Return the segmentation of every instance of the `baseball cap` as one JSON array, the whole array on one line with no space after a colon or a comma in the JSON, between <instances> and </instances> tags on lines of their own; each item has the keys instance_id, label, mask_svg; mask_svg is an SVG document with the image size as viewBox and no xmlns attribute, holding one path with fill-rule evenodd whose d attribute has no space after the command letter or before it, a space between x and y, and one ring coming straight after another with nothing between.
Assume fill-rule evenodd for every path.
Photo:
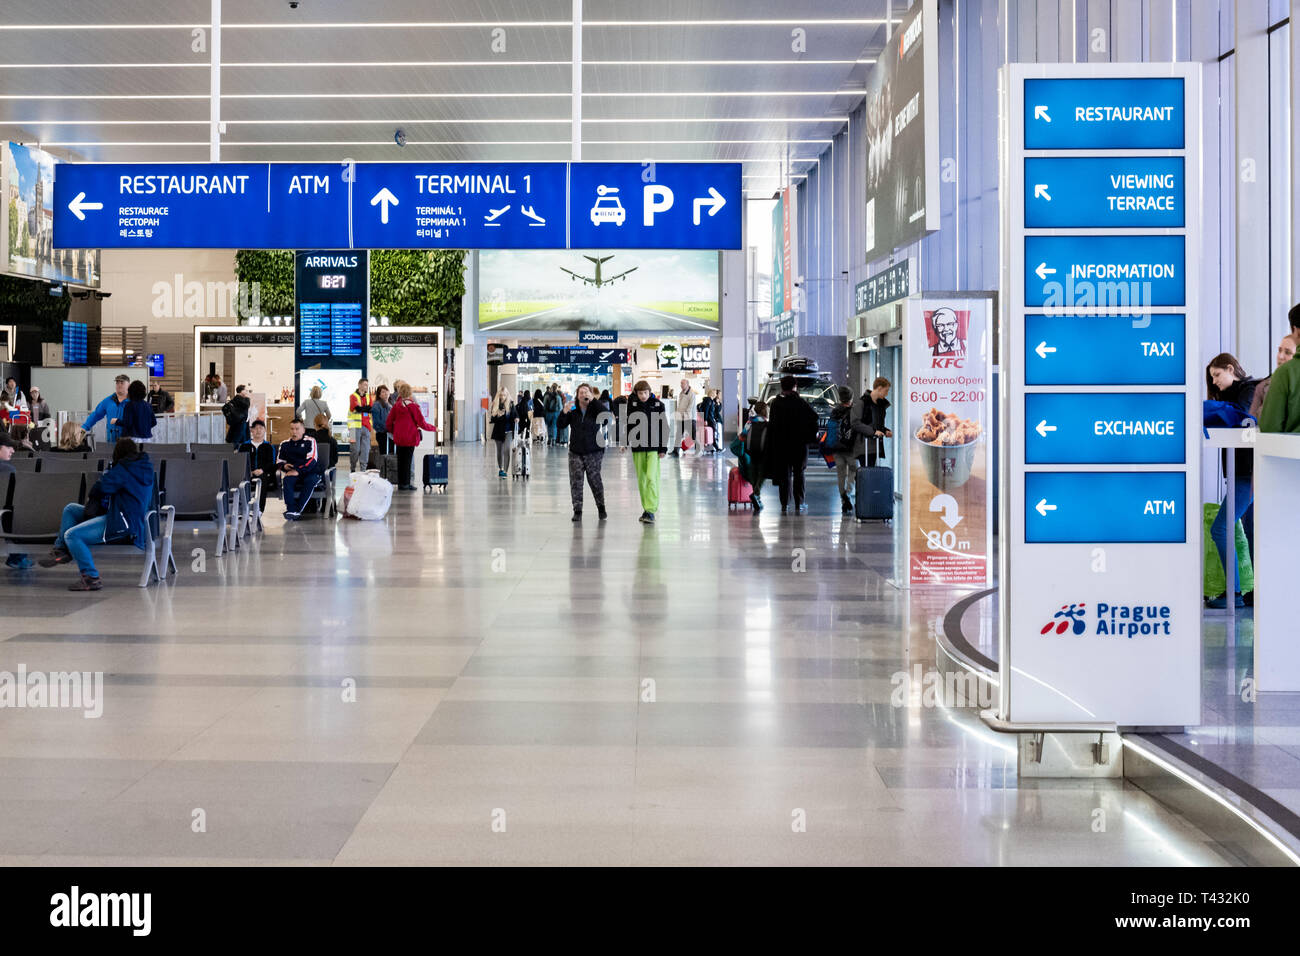
<instances>
[{"instance_id":1,"label":"baseball cap","mask_svg":"<svg viewBox=\"0 0 1300 956\"><path fill-rule=\"evenodd\" d=\"M17 443L5 432L0 432L0 446L6 446L14 448L20 448L21 446Z\"/></svg>"}]
</instances>

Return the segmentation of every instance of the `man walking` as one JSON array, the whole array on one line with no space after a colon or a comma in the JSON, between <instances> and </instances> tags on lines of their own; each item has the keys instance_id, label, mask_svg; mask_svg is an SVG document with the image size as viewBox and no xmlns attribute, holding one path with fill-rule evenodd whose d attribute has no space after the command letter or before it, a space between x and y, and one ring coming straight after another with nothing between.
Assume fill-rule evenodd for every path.
<instances>
[{"instance_id":1,"label":"man walking","mask_svg":"<svg viewBox=\"0 0 1300 956\"><path fill-rule=\"evenodd\" d=\"M783 515L787 513L792 491L796 514L803 509L805 485L805 470L809 445L815 438L818 427L818 416L809 403L797 393L795 376L787 375L780 379L781 394L771 402L767 430L767 456L771 466L768 472L774 476L778 487Z\"/></svg>"},{"instance_id":2,"label":"man walking","mask_svg":"<svg viewBox=\"0 0 1300 956\"><path fill-rule=\"evenodd\" d=\"M678 433L676 437L676 446L673 450L672 455L677 456L683 440L689 436L694 443L696 439L696 393L691 389L688 379L683 379L674 412L674 417L678 424Z\"/></svg>"},{"instance_id":3,"label":"man walking","mask_svg":"<svg viewBox=\"0 0 1300 956\"><path fill-rule=\"evenodd\" d=\"M88 433L99 420L106 419L106 440L108 444L115 444L121 432L119 418L128 397L127 393L130 380L126 374L119 374L115 379L115 392L102 400L80 427Z\"/></svg>"},{"instance_id":4,"label":"man walking","mask_svg":"<svg viewBox=\"0 0 1300 956\"><path fill-rule=\"evenodd\" d=\"M583 505L583 476L585 475L597 506L599 518L603 520L607 517L601 473L604 451L601 435L602 414L607 412L602 403L593 397L591 386L582 383L577 389L574 408L561 416L561 428L567 427L571 433L569 444L569 474L571 495L573 506L573 522L581 521Z\"/></svg>"}]
</instances>

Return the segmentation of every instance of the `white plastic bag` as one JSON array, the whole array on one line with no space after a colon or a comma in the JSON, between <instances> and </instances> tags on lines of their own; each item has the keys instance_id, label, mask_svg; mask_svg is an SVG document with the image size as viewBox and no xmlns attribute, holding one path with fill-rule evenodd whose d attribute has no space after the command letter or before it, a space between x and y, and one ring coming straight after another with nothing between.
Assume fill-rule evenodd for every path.
<instances>
[{"instance_id":1,"label":"white plastic bag","mask_svg":"<svg viewBox=\"0 0 1300 956\"><path fill-rule=\"evenodd\" d=\"M345 494L343 512L345 516L365 520L383 520L391 504L393 489L392 483L382 478L376 472L352 473L350 485Z\"/></svg>"}]
</instances>

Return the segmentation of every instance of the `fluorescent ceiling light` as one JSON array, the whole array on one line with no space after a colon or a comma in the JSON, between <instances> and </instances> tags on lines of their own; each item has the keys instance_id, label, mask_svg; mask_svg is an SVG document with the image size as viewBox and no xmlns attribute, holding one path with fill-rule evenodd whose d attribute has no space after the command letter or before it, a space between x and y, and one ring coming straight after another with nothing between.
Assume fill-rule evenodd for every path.
<instances>
[{"instance_id":1,"label":"fluorescent ceiling light","mask_svg":"<svg viewBox=\"0 0 1300 956\"><path fill-rule=\"evenodd\" d=\"M293 118L271 119L222 119L229 126L243 125L254 126L326 125L349 126L376 125L386 126L413 125L513 125L542 124L571 125L572 117L548 118L425 118L398 119L313 119ZM583 118L584 125L667 124L736 124L740 123L763 124L802 124L845 123L846 117L767 117L671 118ZM210 126L209 119L189 120L28 119L0 123L0 127L79 126Z\"/></svg>"},{"instance_id":2,"label":"fluorescent ceiling light","mask_svg":"<svg viewBox=\"0 0 1300 956\"><path fill-rule=\"evenodd\" d=\"M572 59L540 60L508 60L497 58L489 60L401 61L276 61L222 62L221 69L290 68L351 68L384 67L415 68L448 67L572 66ZM699 59L683 60L663 59L641 60L583 60L583 66L679 66L702 65L716 66L737 65L843 65L863 63L876 63L875 59ZM211 64L206 62L99 62L77 63L41 62L37 63L0 63L0 69L36 70L46 69L210 69Z\"/></svg>"},{"instance_id":3,"label":"fluorescent ceiling light","mask_svg":"<svg viewBox=\"0 0 1300 956\"><path fill-rule=\"evenodd\" d=\"M511 28L556 28L571 29L574 25L573 20L544 20L522 21L495 20L491 21L416 21L408 22L378 21L325 22L307 21L250 23L221 23L222 30L353 29L478 29L502 27ZM879 26L891 22L881 18L850 18L838 19L797 18L793 19L697 19L675 20L591 20L582 22L582 28L642 28L696 26L723 26L738 27L761 26ZM114 31L207 29L212 25L208 22L196 23L74 24L0 24L0 31L50 31L91 30Z\"/></svg>"}]
</instances>

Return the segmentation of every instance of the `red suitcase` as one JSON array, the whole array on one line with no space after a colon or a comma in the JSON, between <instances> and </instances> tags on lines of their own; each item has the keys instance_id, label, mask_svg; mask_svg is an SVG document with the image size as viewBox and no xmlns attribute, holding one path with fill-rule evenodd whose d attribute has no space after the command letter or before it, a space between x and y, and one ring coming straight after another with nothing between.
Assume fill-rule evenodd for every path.
<instances>
[{"instance_id":1,"label":"red suitcase","mask_svg":"<svg viewBox=\"0 0 1300 956\"><path fill-rule=\"evenodd\" d=\"M729 471L728 480L728 502L729 510L736 505L748 506L752 504L750 497L753 493L753 486L741 476L738 468L733 466Z\"/></svg>"}]
</instances>

